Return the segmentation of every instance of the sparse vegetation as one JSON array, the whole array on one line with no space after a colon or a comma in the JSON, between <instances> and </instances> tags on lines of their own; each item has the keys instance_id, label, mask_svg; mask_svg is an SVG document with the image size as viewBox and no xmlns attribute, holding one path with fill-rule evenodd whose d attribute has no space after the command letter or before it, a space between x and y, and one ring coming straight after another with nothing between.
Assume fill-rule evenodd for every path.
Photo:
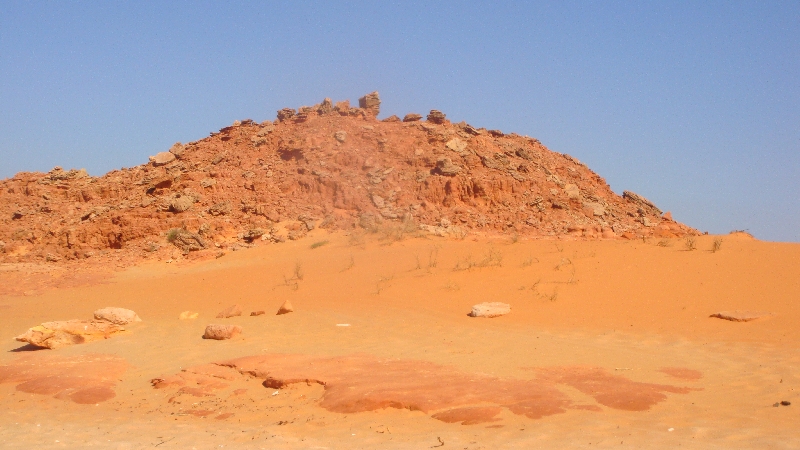
<instances>
[{"instance_id":1,"label":"sparse vegetation","mask_svg":"<svg viewBox=\"0 0 800 450\"><path fill-rule=\"evenodd\" d=\"M512 234L510 239L512 244L515 244L519 242L520 238L519 234L515 232L515 233Z\"/></svg>"},{"instance_id":2,"label":"sparse vegetation","mask_svg":"<svg viewBox=\"0 0 800 450\"><path fill-rule=\"evenodd\" d=\"M549 301L554 302L558 299L558 290L556 287L553 292L548 298Z\"/></svg>"},{"instance_id":3,"label":"sparse vegetation","mask_svg":"<svg viewBox=\"0 0 800 450\"><path fill-rule=\"evenodd\" d=\"M718 237L716 238L715 238L712 244L712 253L715 253L720 250L723 240L722 238Z\"/></svg>"},{"instance_id":4,"label":"sparse vegetation","mask_svg":"<svg viewBox=\"0 0 800 450\"><path fill-rule=\"evenodd\" d=\"M668 239L661 239L656 245L660 247L670 247L672 244L672 242Z\"/></svg>"},{"instance_id":5,"label":"sparse vegetation","mask_svg":"<svg viewBox=\"0 0 800 450\"><path fill-rule=\"evenodd\" d=\"M521 267L527 267L531 266L534 262L537 263L539 262L539 259L534 257L531 254L527 259L522 262Z\"/></svg>"},{"instance_id":6,"label":"sparse vegetation","mask_svg":"<svg viewBox=\"0 0 800 450\"><path fill-rule=\"evenodd\" d=\"M690 236L686 238L684 243L686 251L691 251L696 250L696 242L695 238Z\"/></svg>"},{"instance_id":7,"label":"sparse vegetation","mask_svg":"<svg viewBox=\"0 0 800 450\"><path fill-rule=\"evenodd\" d=\"M328 244L330 242L327 240L322 240L324 241L320 241L313 243L310 247L311 249L315 249L323 246Z\"/></svg>"},{"instance_id":8,"label":"sparse vegetation","mask_svg":"<svg viewBox=\"0 0 800 450\"><path fill-rule=\"evenodd\" d=\"M464 260L457 262L457 263L453 270L457 271L470 270L473 268L498 267L502 267L502 261L503 257L502 254L494 249L490 249L484 257L484 258L478 261L474 261L471 255L468 255Z\"/></svg>"},{"instance_id":9,"label":"sparse vegetation","mask_svg":"<svg viewBox=\"0 0 800 450\"><path fill-rule=\"evenodd\" d=\"M438 247L433 247L429 253L428 270L432 268L436 268L438 264Z\"/></svg>"},{"instance_id":10,"label":"sparse vegetation","mask_svg":"<svg viewBox=\"0 0 800 450\"><path fill-rule=\"evenodd\" d=\"M173 243L177 238L181 230L178 228L171 228L166 234L166 238L169 243Z\"/></svg>"},{"instance_id":11,"label":"sparse vegetation","mask_svg":"<svg viewBox=\"0 0 800 450\"><path fill-rule=\"evenodd\" d=\"M349 237L348 241L348 245L351 246L363 246L365 243L365 237L363 233L361 232L352 232Z\"/></svg>"},{"instance_id":12,"label":"sparse vegetation","mask_svg":"<svg viewBox=\"0 0 800 450\"><path fill-rule=\"evenodd\" d=\"M300 262L296 262L294 269L294 279L299 280L303 280L304 276L304 273L302 267L302 263Z\"/></svg>"},{"instance_id":13,"label":"sparse vegetation","mask_svg":"<svg viewBox=\"0 0 800 450\"><path fill-rule=\"evenodd\" d=\"M564 251L564 245L557 242L554 243L556 250L560 253Z\"/></svg>"},{"instance_id":14,"label":"sparse vegetation","mask_svg":"<svg viewBox=\"0 0 800 450\"><path fill-rule=\"evenodd\" d=\"M381 292L388 287L389 282L393 280L394 276L395 275L390 275L392 276L378 278L379 279L376 284L376 295L380 295Z\"/></svg>"}]
</instances>

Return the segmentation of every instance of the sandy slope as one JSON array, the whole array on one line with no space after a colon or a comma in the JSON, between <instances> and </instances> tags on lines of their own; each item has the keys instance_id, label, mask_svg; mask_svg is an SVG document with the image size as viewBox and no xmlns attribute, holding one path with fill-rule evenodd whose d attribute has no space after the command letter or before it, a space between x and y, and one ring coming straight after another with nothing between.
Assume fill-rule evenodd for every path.
<instances>
[{"instance_id":1,"label":"sandy slope","mask_svg":"<svg viewBox=\"0 0 800 450\"><path fill-rule=\"evenodd\" d=\"M54 368L71 358L114 355L128 364L115 383L116 397L95 406L18 390L16 382L0 383L0 446L11 448L151 448L427 448L443 444L447 448L799 448L800 330L800 249L799 245L761 242L742 236L724 236L720 251L710 252L714 236L697 237L697 250L687 251L683 240L660 241L447 240L439 238L384 241L373 235L343 235L318 230L308 239L235 252L215 260L200 262L152 263L128 269L103 283L60 288L33 295L0 297L0 327L5 333L0 360L6 371L20 361ZM207 396L177 395L177 388L153 389L150 379L169 377L194 366L248 356L287 354L316 364L337 356L354 367L308 367L307 377L327 377L328 386L300 383L277 389L262 387L263 378L233 375ZM136 310L145 321L108 340L54 350L23 352L11 337L43 321L90 317L93 309L117 305ZM411 396L410 404L424 405L441 391L476 396L472 404L498 413L482 424L464 425L434 419L438 409L454 407L386 408L363 412L337 412L332 392L337 386L374 396ZM539 390L573 405L560 412L532 418L508 406L513 398ZM498 300L512 304L512 314L491 320L467 317L471 304ZM235 323L245 331L230 341L204 341L200 337L207 323ZM771 311L772 317L742 324L708 317L719 310ZM421 368L435 381L431 387L408 389L401 367ZM243 305L246 316L215 320L216 313L235 302ZM277 317L274 313L287 298L296 307L294 313ZM638 392L650 400L636 407L623 401ZM200 312L197 320L178 320L185 309ZM266 309L266 316L248 317L249 311ZM311 243L328 240L327 244L311 249ZM387 394L389 383L401 389ZM303 364L291 370L306 373ZM772 407L783 400L793 405Z\"/></svg>"}]
</instances>

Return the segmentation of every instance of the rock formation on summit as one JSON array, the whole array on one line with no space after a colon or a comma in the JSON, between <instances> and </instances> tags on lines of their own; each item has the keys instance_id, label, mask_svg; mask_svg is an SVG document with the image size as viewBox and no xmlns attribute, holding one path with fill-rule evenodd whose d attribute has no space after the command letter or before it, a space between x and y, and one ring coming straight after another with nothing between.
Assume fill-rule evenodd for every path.
<instances>
[{"instance_id":1,"label":"rock formation on summit","mask_svg":"<svg viewBox=\"0 0 800 450\"><path fill-rule=\"evenodd\" d=\"M83 171L56 168L47 173L22 172L0 182L0 262L59 261L128 254L131 261L178 248L180 253L211 252L300 238L315 227L330 229L377 228L396 224L444 235L499 234L538 237L569 235L585 239L646 236L673 237L697 234L695 230L661 215L661 211L642 196L626 191L622 197L612 192L606 181L572 156L549 151L538 139L449 121L443 112L432 110L424 121L415 113L379 120L380 98L376 92L359 99L360 108L327 99L318 105L280 109L276 121L241 120L193 143L176 144L137 167L115 170L96 178ZM275 227L281 221L284 234Z\"/></svg>"}]
</instances>

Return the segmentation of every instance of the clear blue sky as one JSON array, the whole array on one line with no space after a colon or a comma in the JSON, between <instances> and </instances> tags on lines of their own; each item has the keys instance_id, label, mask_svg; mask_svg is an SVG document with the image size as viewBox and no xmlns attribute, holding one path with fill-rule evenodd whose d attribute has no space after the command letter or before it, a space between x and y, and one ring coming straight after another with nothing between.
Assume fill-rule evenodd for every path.
<instances>
[{"instance_id":1,"label":"clear blue sky","mask_svg":"<svg viewBox=\"0 0 800 450\"><path fill-rule=\"evenodd\" d=\"M507 2L500 5L478 3L403 2L18 2L7 0L0 3L0 179L21 171L46 171L55 166L86 169L94 175L147 162L147 157L175 143L200 139L237 119L272 120L279 108L314 104L327 97L352 100L377 89L383 101L382 116L440 109L452 120L536 137L553 150L574 155L607 179L614 191L632 190L648 198L677 219L714 234L745 228L763 240L800 241L800 2L759 1L755 2Z\"/></svg>"}]
</instances>

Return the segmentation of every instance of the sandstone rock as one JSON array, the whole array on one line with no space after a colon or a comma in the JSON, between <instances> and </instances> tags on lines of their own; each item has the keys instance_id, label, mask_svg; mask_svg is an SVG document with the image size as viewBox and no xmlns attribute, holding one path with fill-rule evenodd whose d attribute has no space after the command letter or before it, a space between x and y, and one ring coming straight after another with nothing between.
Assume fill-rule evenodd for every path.
<instances>
[{"instance_id":1,"label":"sandstone rock","mask_svg":"<svg viewBox=\"0 0 800 450\"><path fill-rule=\"evenodd\" d=\"M334 111L333 110L334 107L330 98L326 98L316 107L317 113L320 115L324 115L329 114Z\"/></svg>"},{"instance_id":2,"label":"sandstone rock","mask_svg":"<svg viewBox=\"0 0 800 450\"><path fill-rule=\"evenodd\" d=\"M141 320L139 316L134 311L127 309L115 307L107 307L94 311L93 315L96 320L102 320L119 325L125 325L134 322L140 322Z\"/></svg>"},{"instance_id":3,"label":"sandstone rock","mask_svg":"<svg viewBox=\"0 0 800 450\"><path fill-rule=\"evenodd\" d=\"M341 130L334 133L334 137L337 141L341 143L345 142L347 135L348 134L344 131Z\"/></svg>"},{"instance_id":4,"label":"sandstone rock","mask_svg":"<svg viewBox=\"0 0 800 450\"><path fill-rule=\"evenodd\" d=\"M419 121L423 118L420 114L412 113L411 113L404 115L403 122L414 122Z\"/></svg>"},{"instance_id":5,"label":"sandstone rock","mask_svg":"<svg viewBox=\"0 0 800 450\"><path fill-rule=\"evenodd\" d=\"M68 321L61 321L45 322L38 326L30 328L27 332L15 338L18 342L26 342L34 346L53 349L65 346L83 343L108 338L112 335L123 330L120 326L106 321L92 321L70 320Z\"/></svg>"},{"instance_id":6,"label":"sandstone rock","mask_svg":"<svg viewBox=\"0 0 800 450\"><path fill-rule=\"evenodd\" d=\"M401 122L401 119L396 115L392 115L382 120L382 122L392 123Z\"/></svg>"},{"instance_id":7,"label":"sandstone rock","mask_svg":"<svg viewBox=\"0 0 800 450\"><path fill-rule=\"evenodd\" d=\"M384 198L375 194L372 194L371 197L373 203L375 207L381 209L385 207L385 202Z\"/></svg>"},{"instance_id":8,"label":"sandstone rock","mask_svg":"<svg viewBox=\"0 0 800 450\"><path fill-rule=\"evenodd\" d=\"M446 115L440 111L436 110L431 110L427 117L427 121L433 123L438 124L442 124L444 123L446 119Z\"/></svg>"},{"instance_id":9,"label":"sandstone rock","mask_svg":"<svg viewBox=\"0 0 800 450\"><path fill-rule=\"evenodd\" d=\"M242 315L242 307L238 303L227 308L219 313L215 318L228 318Z\"/></svg>"},{"instance_id":10,"label":"sandstone rock","mask_svg":"<svg viewBox=\"0 0 800 450\"><path fill-rule=\"evenodd\" d=\"M464 141L458 138L454 138L446 143L446 147L451 150L459 154L463 152L466 148L468 144Z\"/></svg>"},{"instance_id":11,"label":"sandstone rock","mask_svg":"<svg viewBox=\"0 0 800 450\"><path fill-rule=\"evenodd\" d=\"M629 191L623 191L623 198L635 204L641 208L647 213L657 215L661 215L661 210L657 208L654 204L645 198L633 192Z\"/></svg>"},{"instance_id":12,"label":"sandstone rock","mask_svg":"<svg viewBox=\"0 0 800 450\"><path fill-rule=\"evenodd\" d=\"M183 195L184 196L176 197L172 198L169 204L169 211L176 213L181 213L191 209L195 201L195 199L189 196Z\"/></svg>"},{"instance_id":13,"label":"sandstone rock","mask_svg":"<svg viewBox=\"0 0 800 450\"><path fill-rule=\"evenodd\" d=\"M564 186L564 190L568 197L568 198L573 199L580 199L581 197L580 189L574 184L568 184Z\"/></svg>"},{"instance_id":14,"label":"sandstone rock","mask_svg":"<svg viewBox=\"0 0 800 450\"><path fill-rule=\"evenodd\" d=\"M291 119L296 115L296 111L294 109L290 108L283 108L277 112L277 117L279 121L283 122L287 120Z\"/></svg>"},{"instance_id":15,"label":"sandstone rock","mask_svg":"<svg viewBox=\"0 0 800 450\"><path fill-rule=\"evenodd\" d=\"M238 325L218 324L211 324L206 327L203 337L203 339L224 340L231 339L242 332L242 328Z\"/></svg>"},{"instance_id":16,"label":"sandstone rock","mask_svg":"<svg viewBox=\"0 0 800 450\"><path fill-rule=\"evenodd\" d=\"M183 145L179 142L176 142L169 150L169 152L173 154L176 158L180 159L183 154L185 150L185 146Z\"/></svg>"},{"instance_id":17,"label":"sandstone rock","mask_svg":"<svg viewBox=\"0 0 800 450\"><path fill-rule=\"evenodd\" d=\"M155 155L150 157L149 159L153 164L154 166L158 166L165 165L169 163L174 161L177 157L172 153L168 151L166 152L161 152Z\"/></svg>"},{"instance_id":18,"label":"sandstone rock","mask_svg":"<svg viewBox=\"0 0 800 450\"><path fill-rule=\"evenodd\" d=\"M294 311L292 306L289 300L286 300L281 306L278 311L276 315L280 315L290 313Z\"/></svg>"},{"instance_id":19,"label":"sandstone rock","mask_svg":"<svg viewBox=\"0 0 800 450\"><path fill-rule=\"evenodd\" d=\"M441 174L447 176L454 176L458 174L462 170L460 166L453 164L450 158L442 158L437 161L436 166L436 171Z\"/></svg>"},{"instance_id":20,"label":"sandstone rock","mask_svg":"<svg viewBox=\"0 0 800 450\"><path fill-rule=\"evenodd\" d=\"M179 318L181 320L189 320L196 319L199 315L199 313L190 311L187 310L180 313Z\"/></svg>"},{"instance_id":21,"label":"sandstone rock","mask_svg":"<svg viewBox=\"0 0 800 450\"><path fill-rule=\"evenodd\" d=\"M213 216L217 216L229 214L231 211L231 205L229 201L225 201L216 204L208 208L208 213Z\"/></svg>"},{"instance_id":22,"label":"sandstone rock","mask_svg":"<svg viewBox=\"0 0 800 450\"><path fill-rule=\"evenodd\" d=\"M674 222L674 220L671 214L672 213L668 211L663 214L662 219L667 221Z\"/></svg>"},{"instance_id":23,"label":"sandstone rock","mask_svg":"<svg viewBox=\"0 0 800 450\"><path fill-rule=\"evenodd\" d=\"M190 232L186 230L171 230L168 239L174 245L180 249L185 253L192 251L198 251L206 248L207 246L204 240L199 234Z\"/></svg>"},{"instance_id":24,"label":"sandstone rock","mask_svg":"<svg viewBox=\"0 0 800 450\"><path fill-rule=\"evenodd\" d=\"M499 302L487 302L475 305L474 305L469 315L472 317L481 317L492 318L508 314L512 311L510 305Z\"/></svg>"},{"instance_id":25,"label":"sandstone rock","mask_svg":"<svg viewBox=\"0 0 800 450\"><path fill-rule=\"evenodd\" d=\"M587 202L583 204L583 205L590 214L586 215L597 216L602 216L606 214L605 209L603 205L597 202Z\"/></svg>"},{"instance_id":26,"label":"sandstone rock","mask_svg":"<svg viewBox=\"0 0 800 450\"><path fill-rule=\"evenodd\" d=\"M732 311L722 311L713 314L709 317L716 318L737 322L746 322L769 317L773 316L773 313L760 311L751 311L736 310Z\"/></svg>"},{"instance_id":27,"label":"sandstone rock","mask_svg":"<svg viewBox=\"0 0 800 450\"><path fill-rule=\"evenodd\" d=\"M257 310L259 311L254 311L250 313L250 316L258 316L266 314L264 310Z\"/></svg>"},{"instance_id":28,"label":"sandstone rock","mask_svg":"<svg viewBox=\"0 0 800 450\"><path fill-rule=\"evenodd\" d=\"M247 242L251 242L259 238L265 234L264 230L259 228L254 228L240 234L239 237Z\"/></svg>"},{"instance_id":29,"label":"sandstone rock","mask_svg":"<svg viewBox=\"0 0 800 450\"><path fill-rule=\"evenodd\" d=\"M1 241L0 242L0 253L4 253L5 252L6 246L5 242Z\"/></svg>"},{"instance_id":30,"label":"sandstone rock","mask_svg":"<svg viewBox=\"0 0 800 450\"><path fill-rule=\"evenodd\" d=\"M381 102L377 90L360 98L359 101L359 107L364 109L370 114L374 116L378 115L380 111L380 106Z\"/></svg>"}]
</instances>

